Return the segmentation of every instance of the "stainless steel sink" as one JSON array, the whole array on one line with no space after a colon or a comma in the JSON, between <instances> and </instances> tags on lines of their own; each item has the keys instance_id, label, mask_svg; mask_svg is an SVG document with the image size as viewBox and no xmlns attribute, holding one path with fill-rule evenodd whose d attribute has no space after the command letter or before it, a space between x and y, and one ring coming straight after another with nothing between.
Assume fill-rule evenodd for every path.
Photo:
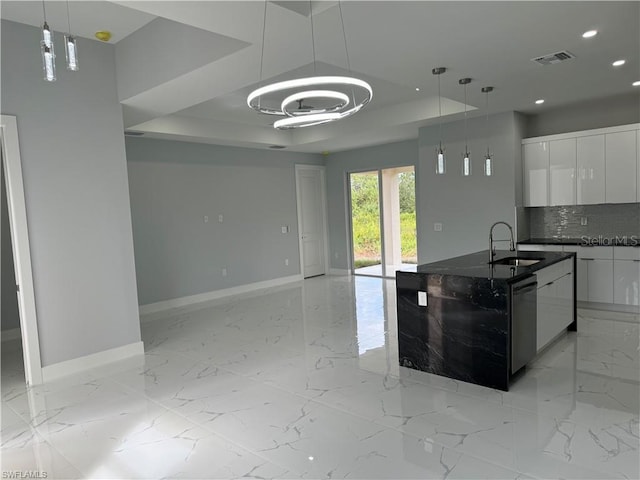
<instances>
[{"instance_id":1,"label":"stainless steel sink","mask_svg":"<svg viewBox=\"0 0 640 480\"><path fill-rule=\"evenodd\" d=\"M536 264L544 259L523 258L513 257L507 257L491 262L491 264L497 265L520 266L530 266Z\"/></svg>"}]
</instances>

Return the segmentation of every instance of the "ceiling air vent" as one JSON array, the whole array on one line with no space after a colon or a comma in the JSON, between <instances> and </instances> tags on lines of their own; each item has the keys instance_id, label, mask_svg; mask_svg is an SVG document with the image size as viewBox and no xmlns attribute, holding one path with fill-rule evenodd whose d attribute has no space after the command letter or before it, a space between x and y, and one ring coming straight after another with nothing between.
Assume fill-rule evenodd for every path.
<instances>
[{"instance_id":1,"label":"ceiling air vent","mask_svg":"<svg viewBox=\"0 0 640 480\"><path fill-rule=\"evenodd\" d=\"M542 56L531 59L533 61L541 65L550 65L555 64L571 59L572 59L576 56L567 51L558 52Z\"/></svg>"},{"instance_id":2,"label":"ceiling air vent","mask_svg":"<svg viewBox=\"0 0 640 480\"><path fill-rule=\"evenodd\" d=\"M287 147L280 145L272 145L267 148L274 149L284 149Z\"/></svg>"},{"instance_id":3,"label":"ceiling air vent","mask_svg":"<svg viewBox=\"0 0 640 480\"><path fill-rule=\"evenodd\" d=\"M144 134L144 132L132 131L126 131L124 132L125 136L143 136Z\"/></svg>"}]
</instances>

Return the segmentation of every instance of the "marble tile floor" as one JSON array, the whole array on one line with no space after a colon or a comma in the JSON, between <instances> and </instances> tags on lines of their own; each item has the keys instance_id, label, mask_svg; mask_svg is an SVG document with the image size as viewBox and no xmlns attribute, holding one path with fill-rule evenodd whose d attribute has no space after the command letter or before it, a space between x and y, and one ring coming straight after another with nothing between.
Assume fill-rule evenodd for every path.
<instances>
[{"instance_id":1,"label":"marble tile floor","mask_svg":"<svg viewBox=\"0 0 640 480\"><path fill-rule=\"evenodd\" d=\"M163 478L223 478L482 479L550 478L579 479L639 478L639 337L640 315L580 310L578 333L567 334L536 359L508 393L398 367L394 280L366 277L319 277L264 292L168 312L142 321L145 358L122 362L30 389L25 388L19 342L2 343L1 410L2 476L15 472L46 475L50 478L158 479Z\"/></svg>"}]
</instances>

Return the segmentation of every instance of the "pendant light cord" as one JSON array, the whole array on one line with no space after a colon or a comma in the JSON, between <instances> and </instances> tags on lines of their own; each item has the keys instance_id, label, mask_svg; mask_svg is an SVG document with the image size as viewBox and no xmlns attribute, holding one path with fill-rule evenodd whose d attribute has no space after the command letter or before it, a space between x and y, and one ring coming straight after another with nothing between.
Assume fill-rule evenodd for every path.
<instances>
[{"instance_id":1,"label":"pendant light cord","mask_svg":"<svg viewBox=\"0 0 640 480\"><path fill-rule=\"evenodd\" d=\"M314 77L316 74L316 56L315 45L314 32L313 15L312 0L309 0L310 15L311 33L312 48L313 54L313 63Z\"/></svg>"},{"instance_id":2,"label":"pendant light cord","mask_svg":"<svg viewBox=\"0 0 640 480\"><path fill-rule=\"evenodd\" d=\"M68 33L71 35L70 15L69 10L69 0L66 0L66 4L68 23Z\"/></svg>"},{"instance_id":3,"label":"pendant light cord","mask_svg":"<svg viewBox=\"0 0 640 480\"><path fill-rule=\"evenodd\" d=\"M45 1L43 0L42 1L43 12L44 22L47 23L46 18L46 16Z\"/></svg>"},{"instance_id":4,"label":"pendant light cord","mask_svg":"<svg viewBox=\"0 0 640 480\"><path fill-rule=\"evenodd\" d=\"M261 85L263 78L263 64L265 44L266 21L267 5L267 0L265 0L264 4L263 23L262 39L261 56L260 63L259 82Z\"/></svg>"},{"instance_id":5,"label":"pendant light cord","mask_svg":"<svg viewBox=\"0 0 640 480\"><path fill-rule=\"evenodd\" d=\"M352 72L350 62L350 58L348 48L346 35L346 31L344 25L343 13L342 8L342 4L341 0L338 0L339 11L344 43L345 52L347 67L350 76L352 76ZM351 92L352 98L353 103L356 104L355 97L355 92L353 88L351 88Z\"/></svg>"},{"instance_id":6,"label":"pendant light cord","mask_svg":"<svg viewBox=\"0 0 640 480\"><path fill-rule=\"evenodd\" d=\"M439 142L440 150L442 150L442 118L441 97L441 88L440 75L442 74L438 74L438 89L439 111L439 135L440 139Z\"/></svg>"},{"instance_id":7,"label":"pendant light cord","mask_svg":"<svg viewBox=\"0 0 640 480\"><path fill-rule=\"evenodd\" d=\"M465 157L468 153L468 142L467 121L467 85L465 82L464 87L464 104L465 102L464 111L464 120L465 140Z\"/></svg>"},{"instance_id":8,"label":"pendant light cord","mask_svg":"<svg viewBox=\"0 0 640 480\"><path fill-rule=\"evenodd\" d=\"M488 108L489 104L489 91L487 91L486 94L485 111L486 109L486 128L487 148L487 153L488 157L490 155L489 140L489 112Z\"/></svg>"}]
</instances>

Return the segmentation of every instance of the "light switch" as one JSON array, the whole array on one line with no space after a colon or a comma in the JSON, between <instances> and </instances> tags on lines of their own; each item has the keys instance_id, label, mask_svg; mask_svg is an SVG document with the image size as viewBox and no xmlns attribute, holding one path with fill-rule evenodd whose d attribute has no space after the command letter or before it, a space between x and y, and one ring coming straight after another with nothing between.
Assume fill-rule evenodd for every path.
<instances>
[{"instance_id":1,"label":"light switch","mask_svg":"<svg viewBox=\"0 0 640 480\"><path fill-rule=\"evenodd\" d=\"M581 226L586 226L588 223L587 217L581 217Z\"/></svg>"},{"instance_id":2,"label":"light switch","mask_svg":"<svg viewBox=\"0 0 640 480\"><path fill-rule=\"evenodd\" d=\"M208 223L209 219L209 217L205 215L203 219L204 219L204 223Z\"/></svg>"},{"instance_id":3,"label":"light switch","mask_svg":"<svg viewBox=\"0 0 640 480\"><path fill-rule=\"evenodd\" d=\"M438 232L442 231L443 225L442 223L434 223L434 231L438 231Z\"/></svg>"},{"instance_id":4,"label":"light switch","mask_svg":"<svg viewBox=\"0 0 640 480\"><path fill-rule=\"evenodd\" d=\"M288 233L288 226L282 226L281 229L282 234L284 234Z\"/></svg>"},{"instance_id":5,"label":"light switch","mask_svg":"<svg viewBox=\"0 0 640 480\"><path fill-rule=\"evenodd\" d=\"M427 293L423 291L418 291L418 306L421 306L426 307L427 305Z\"/></svg>"}]
</instances>

